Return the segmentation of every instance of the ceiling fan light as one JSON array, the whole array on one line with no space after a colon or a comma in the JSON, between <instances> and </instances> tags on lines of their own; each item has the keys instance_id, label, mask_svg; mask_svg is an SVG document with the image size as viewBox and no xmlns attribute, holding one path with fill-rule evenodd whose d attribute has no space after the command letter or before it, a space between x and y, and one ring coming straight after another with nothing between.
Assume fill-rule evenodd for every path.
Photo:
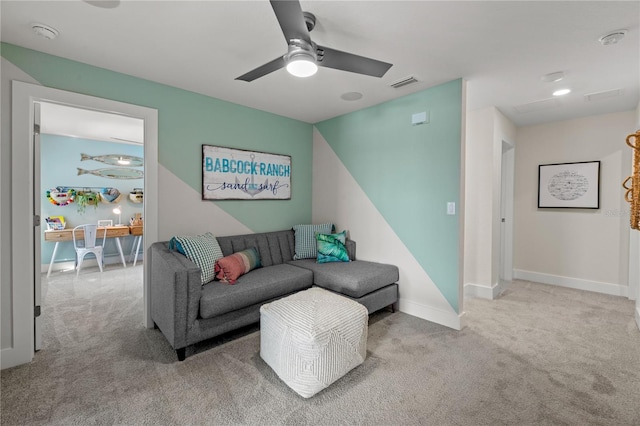
<instances>
[{"instance_id":1,"label":"ceiling fan light","mask_svg":"<svg viewBox=\"0 0 640 426\"><path fill-rule=\"evenodd\" d=\"M299 55L301 56L291 58L288 63L286 67L288 72L292 75L299 77L308 77L313 75L317 72L318 68L314 62L303 55Z\"/></svg>"}]
</instances>

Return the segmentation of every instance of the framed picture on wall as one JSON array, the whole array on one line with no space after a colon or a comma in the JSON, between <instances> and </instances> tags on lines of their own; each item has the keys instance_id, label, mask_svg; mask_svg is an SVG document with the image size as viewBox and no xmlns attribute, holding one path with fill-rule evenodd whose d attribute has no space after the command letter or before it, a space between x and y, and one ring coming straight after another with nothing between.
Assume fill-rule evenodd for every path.
<instances>
[{"instance_id":1,"label":"framed picture on wall","mask_svg":"<svg viewBox=\"0 0 640 426\"><path fill-rule=\"evenodd\" d=\"M590 161L582 162L539 165L538 198L538 208L566 208L599 209L600 161Z\"/></svg>"},{"instance_id":2,"label":"framed picture on wall","mask_svg":"<svg viewBox=\"0 0 640 426\"><path fill-rule=\"evenodd\" d=\"M291 156L244 150L202 144L202 178L202 200L291 200Z\"/></svg>"}]
</instances>

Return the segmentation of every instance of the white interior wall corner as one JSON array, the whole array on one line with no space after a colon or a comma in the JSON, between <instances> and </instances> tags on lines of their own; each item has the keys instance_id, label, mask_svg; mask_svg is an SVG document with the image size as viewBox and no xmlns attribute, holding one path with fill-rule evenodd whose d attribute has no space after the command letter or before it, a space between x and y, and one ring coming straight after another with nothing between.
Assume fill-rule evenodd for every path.
<instances>
[{"instance_id":1,"label":"white interior wall corner","mask_svg":"<svg viewBox=\"0 0 640 426\"><path fill-rule=\"evenodd\" d=\"M465 203L464 268L463 280L465 284L472 283L490 288L492 284L492 232L493 226L492 193L493 166L486 166L493 164L494 106L467 112L466 124L465 159Z\"/></svg>"},{"instance_id":2,"label":"white interior wall corner","mask_svg":"<svg viewBox=\"0 0 640 426\"><path fill-rule=\"evenodd\" d=\"M491 276L490 276L492 288L500 287L501 265L500 261L501 254L502 234L501 236L502 228L501 222L502 214L502 183L503 163L503 141L510 143L515 145L517 131L516 127L507 117L503 115L499 109L494 107L492 110L494 123L493 130L493 175L492 198L493 202L492 217L491 221L492 229ZM511 220L513 224L514 219L512 216Z\"/></svg>"},{"instance_id":3,"label":"white interior wall corner","mask_svg":"<svg viewBox=\"0 0 640 426\"><path fill-rule=\"evenodd\" d=\"M383 217L351 175L318 130L314 126L313 141L313 174L312 219L314 223L334 222L337 231L347 229L351 238L357 242L357 259L366 260L397 265L400 271L399 287L400 295L400 310L422 318L454 328L453 322L461 323L459 317L434 283ZM434 312L432 316L427 312Z\"/></svg>"}]
</instances>

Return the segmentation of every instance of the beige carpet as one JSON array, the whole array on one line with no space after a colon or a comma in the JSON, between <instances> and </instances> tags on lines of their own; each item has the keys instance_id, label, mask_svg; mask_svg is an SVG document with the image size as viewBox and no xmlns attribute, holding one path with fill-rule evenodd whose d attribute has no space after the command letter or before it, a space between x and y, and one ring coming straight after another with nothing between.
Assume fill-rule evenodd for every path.
<instances>
[{"instance_id":1,"label":"beige carpet","mask_svg":"<svg viewBox=\"0 0 640 426\"><path fill-rule=\"evenodd\" d=\"M84 271L78 281L73 273L53 274L46 289L44 347L31 364L1 371L1 424L110 425L303 424L422 425L640 425L640 334L633 319L633 303L623 298L516 281L497 301L475 299L465 302L468 327L459 332L401 313L381 312L370 317L367 361L313 398L305 400L285 386L259 356L259 331L254 327L200 346L181 364L159 331L142 328L141 267L122 269L112 267L105 273Z\"/></svg>"}]
</instances>

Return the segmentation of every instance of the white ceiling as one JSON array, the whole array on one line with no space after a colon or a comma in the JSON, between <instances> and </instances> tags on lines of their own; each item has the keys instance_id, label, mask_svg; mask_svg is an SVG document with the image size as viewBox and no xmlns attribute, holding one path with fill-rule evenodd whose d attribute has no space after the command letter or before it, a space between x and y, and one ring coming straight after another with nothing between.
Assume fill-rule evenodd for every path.
<instances>
[{"instance_id":1,"label":"white ceiling","mask_svg":"<svg viewBox=\"0 0 640 426\"><path fill-rule=\"evenodd\" d=\"M518 126L632 109L638 104L640 81L640 2L528 1L301 1L302 9L316 14L317 24L310 37L318 44L395 64L382 79L324 68L308 79L297 79L281 69L251 83L233 80L238 76L285 53L287 46L269 1L110 1L111 8L100 8L81 1L4 1L0 2L2 41L120 72L311 123L317 122L459 78L467 79L467 108L471 110L495 105ZM621 27L630 30L619 44L602 47L597 38ZM61 32L55 40L47 40L32 33L30 23L45 23ZM621 95L587 102L584 95L619 89ZM563 70L567 77L558 83L541 82L542 74ZM389 88L389 83L414 75L420 82L400 89ZM557 87L571 87L573 93L550 102L551 94ZM339 95L357 90L365 95L358 101L343 101Z\"/></svg>"},{"instance_id":2,"label":"white ceiling","mask_svg":"<svg viewBox=\"0 0 640 426\"><path fill-rule=\"evenodd\" d=\"M115 114L76 108L68 106L43 102L40 109L41 117L41 133L67 136L118 143L127 143L144 144L144 120Z\"/></svg>"}]
</instances>

